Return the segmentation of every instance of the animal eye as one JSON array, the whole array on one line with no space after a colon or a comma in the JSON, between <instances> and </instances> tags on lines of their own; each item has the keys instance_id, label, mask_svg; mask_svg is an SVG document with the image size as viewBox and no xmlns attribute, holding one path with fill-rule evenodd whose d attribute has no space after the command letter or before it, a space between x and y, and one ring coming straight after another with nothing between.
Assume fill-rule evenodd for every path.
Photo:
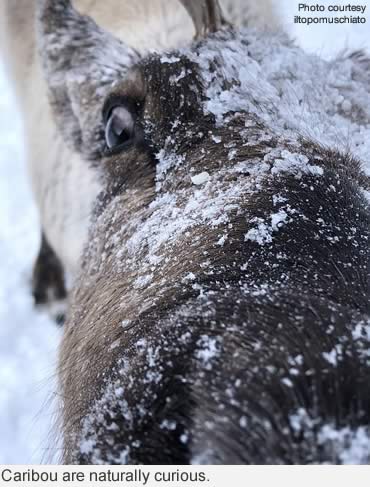
<instances>
[{"instance_id":1,"label":"animal eye","mask_svg":"<svg viewBox=\"0 0 370 487\"><path fill-rule=\"evenodd\" d=\"M109 149L113 149L118 148L133 140L134 132L134 120L132 115L125 107L119 106L112 109L108 117L105 129L105 134L106 144Z\"/></svg>"}]
</instances>

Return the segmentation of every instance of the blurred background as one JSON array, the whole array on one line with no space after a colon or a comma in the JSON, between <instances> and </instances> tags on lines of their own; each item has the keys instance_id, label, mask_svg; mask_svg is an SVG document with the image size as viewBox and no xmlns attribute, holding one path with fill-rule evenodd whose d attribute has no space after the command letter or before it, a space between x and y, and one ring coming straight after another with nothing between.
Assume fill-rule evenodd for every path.
<instances>
[{"instance_id":1,"label":"blurred background","mask_svg":"<svg viewBox=\"0 0 370 487\"><path fill-rule=\"evenodd\" d=\"M43 313L34 309L30 289L31 268L39 246L39 222L28 184L25 160L26 156L22 144L22 126L16 103L0 59L0 290L0 464L22 464L48 462L57 457L53 428L56 404L55 371L58 343L62 332ZM294 25L293 20L298 11L298 0L274 0L286 29L304 49L328 58L344 48L367 48L370 54L370 1L354 2L359 5L367 5L366 24L360 25ZM321 0L321 4L349 4L346 0L335 1ZM308 0L306 4L316 4Z\"/></svg>"}]
</instances>

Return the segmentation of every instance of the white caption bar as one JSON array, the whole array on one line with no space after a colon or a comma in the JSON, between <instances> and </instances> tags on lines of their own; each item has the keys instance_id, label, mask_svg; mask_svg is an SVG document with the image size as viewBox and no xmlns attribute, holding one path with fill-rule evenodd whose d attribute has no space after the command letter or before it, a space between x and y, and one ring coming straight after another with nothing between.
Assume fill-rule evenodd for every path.
<instances>
[{"instance_id":1,"label":"white caption bar","mask_svg":"<svg viewBox=\"0 0 370 487\"><path fill-rule=\"evenodd\" d=\"M105 466L101 467L55 466L11 466L0 466L0 486L45 487L55 486L66 487L86 486L93 487L125 486L136 487L187 487L191 486L198 487L240 487L257 486L312 487L312 485L353 485L357 487L368 487L370 476L370 466L238 466L170 467L165 466L137 467L130 467L126 466L116 467Z\"/></svg>"}]
</instances>

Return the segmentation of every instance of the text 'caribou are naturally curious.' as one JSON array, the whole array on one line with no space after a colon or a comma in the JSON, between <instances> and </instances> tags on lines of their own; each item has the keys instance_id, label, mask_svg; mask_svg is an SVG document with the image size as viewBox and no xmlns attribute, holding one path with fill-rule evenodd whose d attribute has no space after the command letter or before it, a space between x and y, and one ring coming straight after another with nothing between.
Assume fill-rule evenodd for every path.
<instances>
[{"instance_id":1,"label":"text 'caribou are naturally curious.'","mask_svg":"<svg viewBox=\"0 0 370 487\"><path fill-rule=\"evenodd\" d=\"M56 0L2 0L2 44L24 113L33 187L43 226L43 245L33 273L36 302L61 301L66 297L65 272L71 282L58 371L62 413L63 461L68 463L147 464L223 463L228 464L369 463L370 390L369 251L370 217L366 164L370 164L370 60L364 52L348 53L330 63L299 49L280 29L269 2L194 0L112 0L103 2ZM19 37L19 25L30 39L26 46Z\"/></svg>"}]
</instances>

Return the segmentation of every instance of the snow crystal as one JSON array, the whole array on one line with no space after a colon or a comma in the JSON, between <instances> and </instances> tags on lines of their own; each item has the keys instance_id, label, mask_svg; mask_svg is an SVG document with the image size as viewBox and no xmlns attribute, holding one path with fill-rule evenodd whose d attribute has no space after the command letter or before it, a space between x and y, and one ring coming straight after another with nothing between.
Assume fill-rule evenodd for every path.
<instances>
[{"instance_id":1,"label":"snow crystal","mask_svg":"<svg viewBox=\"0 0 370 487\"><path fill-rule=\"evenodd\" d=\"M191 460L191 465L205 465L214 464L214 452L210 449L205 449L197 455L194 456Z\"/></svg>"},{"instance_id":2,"label":"snow crystal","mask_svg":"<svg viewBox=\"0 0 370 487\"><path fill-rule=\"evenodd\" d=\"M184 281L192 281L196 279L196 277L194 273L189 273L184 276Z\"/></svg>"},{"instance_id":3,"label":"snow crystal","mask_svg":"<svg viewBox=\"0 0 370 487\"><path fill-rule=\"evenodd\" d=\"M180 61L180 59L178 56L174 55L162 55L161 58L161 62L163 63L172 64L176 63Z\"/></svg>"},{"instance_id":4,"label":"snow crystal","mask_svg":"<svg viewBox=\"0 0 370 487\"><path fill-rule=\"evenodd\" d=\"M179 156L170 152L168 152L166 147L162 149L156 154L156 158L158 161L156 168L156 177L157 183L156 188L158 192L162 186L162 182L166 175L170 170L175 168L181 165L185 160L183 156ZM170 143L172 139L170 137L166 143Z\"/></svg>"},{"instance_id":5,"label":"snow crystal","mask_svg":"<svg viewBox=\"0 0 370 487\"><path fill-rule=\"evenodd\" d=\"M186 444L188 443L189 439L189 435L185 433L181 435L180 438L181 443Z\"/></svg>"},{"instance_id":6,"label":"snow crystal","mask_svg":"<svg viewBox=\"0 0 370 487\"><path fill-rule=\"evenodd\" d=\"M341 355L342 351L342 347L339 345L338 345L329 352L325 352L322 354L326 361L327 360L331 365L336 366L337 366L338 362L338 359Z\"/></svg>"},{"instance_id":7,"label":"snow crystal","mask_svg":"<svg viewBox=\"0 0 370 487\"><path fill-rule=\"evenodd\" d=\"M203 172L201 173L191 177L191 181L192 181L194 185L201 185L209 181L210 177L209 173L207 172Z\"/></svg>"},{"instance_id":8,"label":"snow crystal","mask_svg":"<svg viewBox=\"0 0 370 487\"><path fill-rule=\"evenodd\" d=\"M309 160L307 156L301 154L288 152L288 150L278 151L273 150L265 156L264 160L266 161L273 160L273 166L271 170L271 174L278 174L285 173L294 174L298 179L304 174L311 174L317 176L321 176L323 173L323 169L318 166L309 164Z\"/></svg>"},{"instance_id":9,"label":"snow crystal","mask_svg":"<svg viewBox=\"0 0 370 487\"><path fill-rule=\"evenodd\" d=\"M198 344L200 348L196 353L196 357L201 360L206 369L211 369L211 362L219 355L220 351L219 345L216 338L212 338L207 336L208 335L203 335L199 340Z\"/></svg>"},{"instance_id":10,"label":"snow crystal","mask_svg":"<svg viewBox=\"0 0 370 487\"><path fill-rule=\"evenodd\" d=\"M275 231L282 226L283 223L287 220L288 216L286 212L287 211L282 210L272 215L271 216L271 227L273 231Z\"/></svg>"},{"instance_id":11,"label":"snow crystal","mask_svg":"<svg viewBox=\"0 0 370 487\"><path fill-rule=\"evenodd\" d=\"M140 289L145 287L148 286L153 279L153 275L151 274L147 274L149 275L140 276L135 280L134 284L134 288L136 289Z\"/></svg>"},{"instance_id":12,"label":"snow crystal","mask_svg":"<svg viewBox=\"0 0 370 487\"><path fill-rule=\"evenodd\" d=\"M95 441L91 439L84 439L80 444L80 450L82 454L86 454L87 455L93 452L95 445Z\"/></svg>"},{"instance_id":13,"label":"snow crystal","mask_svg":"<svg viewBox=\"0 0 370 487\"><path fill-rule=\"evenodd\" d=\"M308 429L312 428L313 424L313 423L307 412L304 408L299 408L295 414L290 415L289 420L292 428L297 434L301 433L304 429L308 428Z\"/></svg>"},{"instance_id":14,"label":"snow crystal","mask_svg":"<svg viewBox=\"0 0 370 487\"><path fill-rule=\"evenodd\" d=\"M177 425L176 421L172 420L168 420L166 419L162 421L159 426L162 429L164 429L172 431L176 430L177 426Z\"/></svg>"},{"instance_id":15,"label":"snow crystal","mask_svg":"<svg viewBox=\"0 0 370 487\"><path fill-rule=\"evenodd\" d=\"M250 229L247 233L245 237L246 240L254 241L261 245L272 242L272 228L265 223L262 219L258 218L252 220L253 223L258 221L258 227Z\"/></svg>"},{"instance_id":16,"label":"snow crystal","mask_svg":"<svg viewBox=\"0 0 370 487\"><path fill-rule=\"evenodd\" d=\"M111 350L113 350L119 347L120 345L120 339L118 339L112 343L109 348Z\"/></svg>"},{"instance_id":17,"label":"snow crystal","mask_svg":"<svg viewBox=\"0 0 370 487\"><path fill-rule=\"evenodd\" d=\"M352 335L355 340L359 340L365 338L369 343L370 341L370 321L368 322L360 321L362 322L357 323L353 329Z\"/></svg>"},{"instance_id":18,"label":"snow crystal","mask_svg":"<svg viewBox=\"0 0 370 487\"><path fill-rule=\"evenodd\" d=\"M117 387L114 389L114 393L117 398L123 397L124 395L124 389L121 387Z\"/></svg>"},{"instance_id":19,"label":"snow crystal","mask_svg":"<svg viewBox=\"0 0 370 487\"><path fill-rule=\"evenodd\" d=\"M353 430L348 427L340 429L335 428L332 424L327 424L321 428L318 434L318 443L327 447L330 446L339 457L343 465L344 464L368 464L370 460L370 438L368 428L362 427Z\"/></svg>"},{"instance_id":20,"label":"snow crystal","mask_svg":"<svg viewBox=\"0 0 370 487\"><path fill-rule=\"evenodd\" d=\"M227 240L227 235L224 235L219 238L220 239L216 242L216 246L217 245L221 247L223 247L225 244Z\"/></svg>"},{"instance_id":21,"label":"snow crystal","mask_svg":"<svg viewBox=\"0 0 370 487\"><path fill-rule=\"evenodd\" d=\"M255 218L251 219L251 223L258 223L257 227L250 229L245 236L245 240L255 241L260 245L264 245L272 242L272 234L280 229L286 222L288 218L288 214L283 210L278 211L280 212L275 213L270 216L270 222L268 223L264 220L260 218Z\"/></svg>"},{"instance_id":22,"label":"snow crystal","mask_svg":"<svg viewBox=\"0 0 370 487\"><path fill-rule=\"evenodd\" d=\"M129 327L131 324L131 320L123 320L121 323L122 328L124 328L124 329Z\"/></svg>"},{"instance_id":23,"label":"snow crystal","mask_svg":"<svg viewBox=\"0 0 370 487\"><path fill-rule=\"evenodd\" d=\"M182 69L179 75L174 75L169 78L170 84L176 85L177 83L187 75L187 70L186 72L185 68L182 68Z\"/></svg>"},{"instance_id":24,"label":"snow crystal","mask_svg":"<svg viewBox=\"0 0 370 487\"><path fill-rule=\"evenodd\" d=\"M292 382L289 378L286 377L281 379L281 382L288 387L291 388L293 387L293 383Z\"/></svg>"}]
</instances>

